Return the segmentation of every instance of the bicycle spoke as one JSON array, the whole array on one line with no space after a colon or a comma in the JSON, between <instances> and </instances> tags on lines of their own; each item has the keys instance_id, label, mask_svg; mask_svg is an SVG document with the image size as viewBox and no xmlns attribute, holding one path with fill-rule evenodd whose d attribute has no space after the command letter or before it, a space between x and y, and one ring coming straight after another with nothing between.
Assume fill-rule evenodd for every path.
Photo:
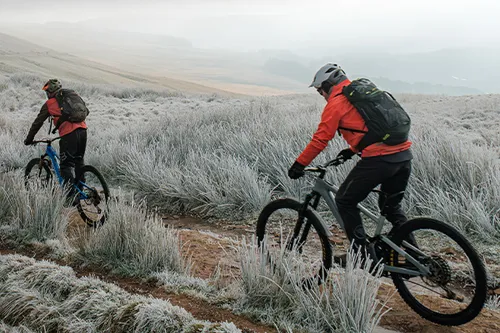
<instances>
[{"instance_id":1,"label":"bicycle spoke","mask_svg":"<svg viewBox=\"0 0 500 333\"><path fill-rule=\"evenodd\" d=\"M444 295L429 287L423 284L418 283L414 281L410 281L408 278L408 282L420 287L429 291L433 293L435 293L441 296L446 298L445 295Z\"/></svg>"},{"instance_id":2,"label":"bicycle spoke","mask_svg":"<svg viewBox=\"0 0 500 333\"><path fill-rule=\"evenodd\" d=\"M281 257L285 254L288 253L297 259L290 262L298 267L293 268L304 272L307 271L309 276L317 276L319 273L324 274L322 269L323 265L323 247L322 242L327 242L327 238L321 240L311 223L305 218L299 217L298 205L293 208L285 207L280 207L275 209L266 216L265 225L265 229L267 236L267 246L270 257L275 258Z\"/></svg>"}]
</instances>

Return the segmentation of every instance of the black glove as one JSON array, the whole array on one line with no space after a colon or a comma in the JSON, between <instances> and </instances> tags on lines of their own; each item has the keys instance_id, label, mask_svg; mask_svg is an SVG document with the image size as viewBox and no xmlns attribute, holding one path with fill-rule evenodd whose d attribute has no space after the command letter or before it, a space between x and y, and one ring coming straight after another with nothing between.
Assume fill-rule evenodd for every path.
<instances>
[{"instance_id":1,"label":"black glove","mask_svg":"<svg viewBox=\"0 0 500 333\"><path fill-rule=\"evenodd\" d=\"M293 179L297 179L301 177L305 174L304 171L305 166L304 166L296 161L295 161L289 170L288 173L289 178Z\"/></svg>"},{"instance_id":2,"label":"black glove","mask_svg":"<svg viewBox=\"0 0 500 333\"><path fill-rule=\"evenodd\" d=\"M27 145L32 145L33 143L33 139L27 138L24 140L24 144Z\"/></svg>"},{"instance_id":3,"label":"black glove","mask_svg":"<svg viewBox=\"0 0 500 333\"><path fill-rule=\"evenodd\" d=\"M355 151L354 153L350 148L347 148L342 150L338 153L337 158L342 158L343 160L347 160L352 158L353 155L355 155Z\"/></svg>"}]
</instances>

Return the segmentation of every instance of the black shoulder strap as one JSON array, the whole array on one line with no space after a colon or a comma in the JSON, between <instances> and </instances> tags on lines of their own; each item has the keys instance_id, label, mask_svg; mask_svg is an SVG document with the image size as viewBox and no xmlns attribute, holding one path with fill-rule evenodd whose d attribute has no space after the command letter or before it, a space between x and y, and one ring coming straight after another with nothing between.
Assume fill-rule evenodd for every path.
<instances>
[{"instance_id":1,"label":"black shoulder strap","mask_svg":"<svg viewBox=\"0 0 500 333\"><path fill-rule=\"evenodd\" d=\"M61 110L61 115L55 125L55 127L52 132L53 133L55 133L57 131L61 124L67 120L63 112L62 93L62 88L55 96L56 102L57 100L58 105Z\"/></svg>"},{"instance_id":2,"label":"black shoulder strap","mask_svg":"<svg viewBox=\"0 0 500 333\"><path fill-rule=\"evenodd\" d=\"M338 128L340 131L340 129L356 133L367 133L367 131L355 129L347 128L339 126Z\"/></svg>"}]
</instances>

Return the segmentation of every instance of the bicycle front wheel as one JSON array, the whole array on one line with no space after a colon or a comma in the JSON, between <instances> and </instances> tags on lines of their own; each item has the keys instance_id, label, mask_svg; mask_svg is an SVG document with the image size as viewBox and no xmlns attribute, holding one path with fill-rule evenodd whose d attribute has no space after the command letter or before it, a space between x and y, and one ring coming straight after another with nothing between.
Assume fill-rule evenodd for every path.
<instances>
[{"instance_id":1,"label":"bicycle front wheel","mask_svg":"<svg viewBox=\"0 0 500 333\"><path fill-rule=\"evenodd\" d=\"M293 251L294 255L298 255L302 258L293 262L303 264L302 271L310 277L318 278L319 283L325 277L332 264L332 248L328 238L328 233L316 212L309 207L302 217L300 213L303 204L298 201L290 198L286 198L273 201L264 207L258 218L257 225L256 234L260 248L265 244L271 260L285 254Z\"/></svg>"},{"instance_id":2,"label":"bicycle front wheel","mask_svg":"<svg viewBox=\"0 0 500 333\"><path fill-rule=\"evenodd\" d=\"M102 225L105 221L107 217L108 210L107 206L110 194L108 186L103 177L97 169L90 165L86 165L82 168L81 177L77 185L80 192L78 194L78 201L76 207L81 217L89 226L94 227Z\"/></svg>"},{"instance_id":3,"label":"bicycle front wheel","mask_svg":"<svg viewBox=\"0 0 500 333\"><path fill-rule=\"evenodd\" d=\"M405 223L397 230L392 238L393 242L415 258L421 264L428 269L430 273L417 276L411 276L403 274L391 273L393 281L399 293L403 299L414 311L427 320L443 325L453 326L465 324L475 318L483 307L487 297L487 277L483 261L469 242L454 228L440 221L428 218L415 218ZM419 270L395 251L391 249L389 253L389 265L414 270ZM403 245L403 240L408 240L412 234L416 245L416 249Z\"/></svg>"},{"instance_id":4,"label":"bicycle front wheel","mask_svg":"<svg viewBox=\"0 0 500 333\"><path fill-rule=\"evenodd\" d=\"M30 160L25 169L25 186L27 187L39 185L45 186L49 183L52 178L52 173L49 166L49 162L45 159L41 160L40 158L35 158Z\"/></svg>"}]
</instances>

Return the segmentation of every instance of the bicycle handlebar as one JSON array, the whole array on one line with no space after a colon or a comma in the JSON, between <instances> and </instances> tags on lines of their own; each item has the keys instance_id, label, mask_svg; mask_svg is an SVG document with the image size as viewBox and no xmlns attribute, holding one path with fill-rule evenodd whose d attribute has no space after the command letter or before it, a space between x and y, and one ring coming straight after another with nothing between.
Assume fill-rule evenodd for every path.
<instances>
[{"instance_id":1,"label":"bicycle handlebar","mask_svg":"<svg viewBox=\"0 0 500 333\"><path fill-rule=\"evenodd\" d=\"M304 171L307 172L323 173L325 172L327 167L334 166L338 166L346 162L347 160L342 157L338 157L326 163L325 164L312 167L308 167L304 168Z\"/></svg>"},{"instance_id":2,"label":"bicycle handlebar","mask_svg":"<svg viewBox=\"0 0 500 333\"><path fill-rule=\"evenodd\" d=\"M36 140L32 142L32 145L35 145L39 143L43 143L50 144L55 141L61 139L61 137L55 137L57 138L50 139L40 140Z\"/></svg>"}]
</instances>

